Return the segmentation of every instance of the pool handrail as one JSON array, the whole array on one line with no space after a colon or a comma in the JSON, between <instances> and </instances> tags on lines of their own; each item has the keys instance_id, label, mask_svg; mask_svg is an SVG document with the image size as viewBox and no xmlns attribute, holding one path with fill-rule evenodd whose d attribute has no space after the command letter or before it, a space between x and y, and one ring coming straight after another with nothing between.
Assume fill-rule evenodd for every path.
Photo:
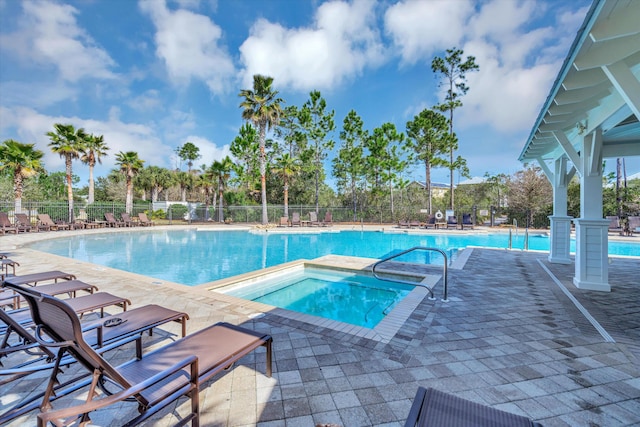
<instances>
[{"instance_id":1,"label":"pool handrail","mask_svg":"<svg viewBox=\"0 0 640 427\"><path fill-rule=\"evenodd\" d=\"M383 263L413 251L418 250L435 251L440 253L444 257L443 272L443 297L441 301L448 302L448 269L447 271L448 260L446 252L438 248L416 246L385 258L374 263L372 267L372 272L374 277L379 280L401 283L417 286L421 286L428 290L431 299L436 299L432 289L420 283L380 277L376 272L376 268Z\"/></svg>"}]
</instances>

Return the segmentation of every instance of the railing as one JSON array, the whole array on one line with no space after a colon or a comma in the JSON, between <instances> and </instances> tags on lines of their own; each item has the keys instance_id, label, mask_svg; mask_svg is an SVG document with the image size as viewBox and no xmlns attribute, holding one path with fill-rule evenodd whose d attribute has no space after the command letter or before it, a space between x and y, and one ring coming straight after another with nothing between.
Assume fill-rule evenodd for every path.
<instances>
[{"instance_id":1,"label":"railing","mask_svg":"<svg viewBox=\"0 0 640 427\"><path fill-rule=\"evenodd\" d=\"M424 247L417 246L385 258L375 263L372 268L372 272L375 278L380 280L407 284L415 286L421 286L428 290L431 299L436 299L432 289L422 284L403 280L386 278L379 276L376 271L378 266L388 261L417 250L433 251L438 252L444 257L443 274L443 295L442 302L448 302L448 258L446 252L438 248Z\"/></svg>"}]
</instances>

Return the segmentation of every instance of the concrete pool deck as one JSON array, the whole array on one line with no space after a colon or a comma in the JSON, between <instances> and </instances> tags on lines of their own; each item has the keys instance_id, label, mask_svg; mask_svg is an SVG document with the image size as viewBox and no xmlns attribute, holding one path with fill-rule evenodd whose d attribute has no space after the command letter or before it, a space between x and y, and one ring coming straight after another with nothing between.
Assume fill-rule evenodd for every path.
<instances>
[{"instance_id":1,"label":"concrete pool deck","mask_svg":"<svg viewBox=\"0 0 640 427\"><path fill-rule=\"evenodd\" d=\"M449 269L449 302L423 299L388 343L281 316L275 311L256 318L253 308L232 302L204 289L190 288L138 275L44 253L21 247L29 241L77 232L50 232L0 236L0 251L11 251L11 258L19 262L18 275L47 270L64 270L111 293L132 299L134 307L153 303L189 313L188 332L193 332L218 321L225 321L272 334L274 341L274 376L266 378L263 351L244 358L238 365L201 388L201 426L312 426L318 423L334 423L345 426L403 426L417 387L434 387L483 404L528 416L548 426L640 426L640 261L630 258L612 258L608 271L613 292L605 293L578 290L571 284L574 265L549 264L546 253L481 249L473 249L462 269ZM13 382L0 392L0 412L46 384L47 372ZM137 413L135 404L124 403L91 416L95 425L117 426ZM170 325L144 339L145 349L162 345L179 336L179 325ZM188 403L182 402L156 416L150 426L172 425ZM107 357L114 365L129 359L135 353L131 346L108 353ZM34 412L9 424L13 426L35 425ZM70 398L57 403L58 407L71 404ZM69 375L79 368L74 365L65 371Z\"/></svg>"}]
</instances>

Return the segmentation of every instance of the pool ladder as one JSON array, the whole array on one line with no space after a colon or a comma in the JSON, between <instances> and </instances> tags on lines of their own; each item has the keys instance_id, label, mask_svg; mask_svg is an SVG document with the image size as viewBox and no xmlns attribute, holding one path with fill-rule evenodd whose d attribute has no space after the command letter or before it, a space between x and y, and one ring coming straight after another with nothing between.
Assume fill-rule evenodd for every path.
<instances>
[{"instance_id":1,"label":"pool ladder","mask_svg":"<svg viewBox=\"0 0 640 427\"><path fill-rule=\"evenodd\" d=\"M446 252L438 248L424 247L418 246L403 251L383 259L375 263L372 268L372 272L375 278L379 280L408 284L414 286L421 286L428 290L430 295L429 299L436 299L433 290L424 284L407 281L380 277L376 271L378 266L388 261L414 251L419 250L432 251L439 252L444 257L443 274L443 295L442 302L448 302L448 269L447 271L448 258Z\"/></svg>"}]
</instances>

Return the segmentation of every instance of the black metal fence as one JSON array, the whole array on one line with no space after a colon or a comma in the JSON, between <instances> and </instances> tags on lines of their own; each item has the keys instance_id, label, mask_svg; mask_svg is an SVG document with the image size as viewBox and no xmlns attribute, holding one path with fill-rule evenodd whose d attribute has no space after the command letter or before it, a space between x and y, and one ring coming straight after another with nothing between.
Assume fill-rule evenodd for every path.
<instances>
[{"instance_id":1,"label":"black metal fence","mask_svg":"<svg viewBox=\"0 0 640 427\"><path fill-rule=\"evenodd\" d=\"M156 222L169 224L219 222L220 218L219 207L211 205L207 206L199 203L170 203L156 210L151 202L135 202L131 213L134 217L143 211ZM331 212L332 222L339 223L393 224L401 220L414 220L426 222L429 214L419 207L406 206L393 210L384 208L353 212L353 208L339 207L319 207L318 219L323 220L327 212ZM455 215L460 223L463 214L470 214L476 225L494 226L504 224L518 225L518 227L543 229L548 228L550 211L544 211L531 214L530 212L490 206L482 207L456 207ZM125 204L116 202L98 202L90 204L74 202L74 220L92 221L104 221L104 213L114 213L117 218L125 211ZM33 223L37 222L39 213L46 213L55 221L70 221L67 202L45 202L23 201L21 205L22 212L26 213ZM229 223L261 224L262 208L259 204L251 206L224 206L222 220ZM315 206L301 205L288 205L289 219L295 211L304 219L309 219L309 213L317 211ZM267 209L269 223L278 223L284 212L284 205L269 205ZM0 211L8 212L13 221L14 202L0 202ZM443 208L442 213L447 213Z\"/></svg>"}]
</instances>

